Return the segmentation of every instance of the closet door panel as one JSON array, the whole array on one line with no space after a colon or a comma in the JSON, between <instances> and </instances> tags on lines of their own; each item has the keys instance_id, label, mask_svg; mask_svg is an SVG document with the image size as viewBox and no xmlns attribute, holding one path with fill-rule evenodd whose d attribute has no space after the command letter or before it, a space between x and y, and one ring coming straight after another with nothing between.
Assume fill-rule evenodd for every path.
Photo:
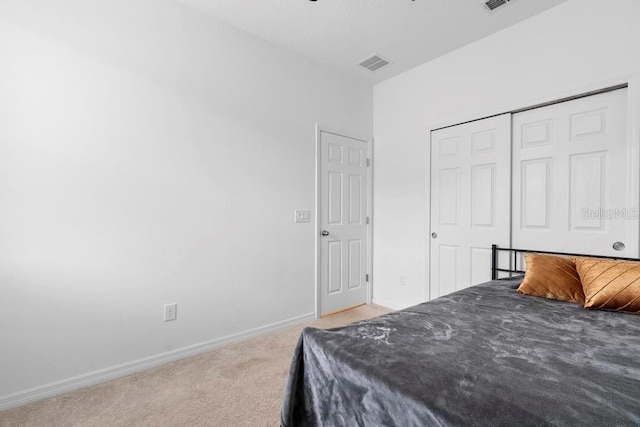
<instances>
[{"instance_id":1,"label":"closet door panel","mask_svg":"<svg viewBox=\"0 0 640 427\"><path fill-rule=\"evenodd\" d=\"M512 238L514 247L532 249L631 257L638 257L638 214L637 197L631 194L628 176L632 167L637 167L637 159L630 159L630 146L627 140L627 88L513 114L513 197ZM615 242L622 242L626 247L619 252L612 247Z\"/></svg>"},{"instance_id":2,"label":"closet door panel","mask_svg":"<svg viewBox=\"0 0 640 427\"><path fill-rule=\"evenodd\" d=\"M550 222L552 206L553 202L552 197L551 178L552 158L540 158L538 159L526 160L521 162L521 179L520 192L521 216L520 220L523 229L550 229Z\"/></svg>"},{"instance_id":3,"label":"closet door panel","mask_svg":"<svg viewBox=\"0 0 640 427\"><path fill-rule=\"evenodd\" d=\"M431 220L430 267L430 297L435 298L491 279L490 250L492 244L509 246L510 184L510 152L511 122L510 113L435 131L431 134Z\"/></svg>"}]
</instances>

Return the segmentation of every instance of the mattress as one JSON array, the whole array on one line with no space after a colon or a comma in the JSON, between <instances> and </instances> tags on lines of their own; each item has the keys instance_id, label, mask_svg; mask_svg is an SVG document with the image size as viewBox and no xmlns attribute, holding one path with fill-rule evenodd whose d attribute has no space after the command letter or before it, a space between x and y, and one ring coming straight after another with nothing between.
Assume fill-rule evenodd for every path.
<instances>
[{"instance_id":1,"label":"mattress","mask_svg":"<svg viewBox=\"0 0 640 427\"><path fill-rule=\"evenodd\" d=\"M283 401L281 422L283 426L415 426L476 425L480 426L547 425L640 425L640 315L588 310L576 304L523 295L516 292L518 281L491 281L403 310L343 327L327 330L308 328L303 330L294 353Z\"/></svg>"}]
</instances>

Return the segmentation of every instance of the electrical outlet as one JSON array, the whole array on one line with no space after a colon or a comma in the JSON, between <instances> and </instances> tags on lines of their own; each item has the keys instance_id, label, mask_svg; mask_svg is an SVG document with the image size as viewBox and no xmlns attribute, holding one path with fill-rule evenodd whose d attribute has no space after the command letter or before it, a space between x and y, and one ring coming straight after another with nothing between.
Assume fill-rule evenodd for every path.
<instances>
[{"instance_id":1,"label":"electrical outlet","mask_svg":"<svg viewBox=\"0 0 640 427\"><path fill-rule=\"evenodd\" d=\"M164 307L164 322L176 320L177 318L177 303L172 303L174 304L166 304Z\"/></svg>"},{"instance_id":2,"label":"electrical outlet","mask_svg":"<svg viewBox=\"0 0 640 427\"><path fill-rule=\"evenodd\" d=\"M404 275L400 275L400 279L399 282L400 286L406 286L406 276Z\"/></svg>"}]
</instances>

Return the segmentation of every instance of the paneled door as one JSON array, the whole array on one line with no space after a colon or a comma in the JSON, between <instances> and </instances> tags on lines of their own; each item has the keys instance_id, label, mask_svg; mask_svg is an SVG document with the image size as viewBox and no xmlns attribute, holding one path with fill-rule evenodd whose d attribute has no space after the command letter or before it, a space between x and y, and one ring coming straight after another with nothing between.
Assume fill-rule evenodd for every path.
<instances>
[{"instance_id":1,"label":"paneled door","mask_svg":"<svg viewBox=\"0 0 640 427\"><path fill-rule=\"evenodd\" d=\"M638 167L637 151L633 156L632 145L627 143L627 89L621 89L514 114L513 119L513 246L521 248L630 257L638 257L638 204L637 185L632 185L630 172Z\"/></svg>"},{"instance_id":2,"label":"paneled door","mask_svg":"<svg viewBox=\"0 0 640 427\"><path fill-rule=\"evenodd\" d=\"M326 132L320 132L320 215L319 219L321 239L320 260L320 287L319 292L320 314L324 315L359 305L365 304L367 296L367 285L366 280L367 270L367 184L367 142Z\"/></svg>"},{"instance_id":3,"label":"paneled door","mask_svg":"<svg viewBox=\"0 0 640 427\"><path fill-rule=\"evenodd\" d=\"M430 299L435 298L491 279L491 244L508 246L510 242L510 161L511 118L509 113L494 117L433 131L431 135L431 219L430 270Z\"/></svg>"}]
</instances>

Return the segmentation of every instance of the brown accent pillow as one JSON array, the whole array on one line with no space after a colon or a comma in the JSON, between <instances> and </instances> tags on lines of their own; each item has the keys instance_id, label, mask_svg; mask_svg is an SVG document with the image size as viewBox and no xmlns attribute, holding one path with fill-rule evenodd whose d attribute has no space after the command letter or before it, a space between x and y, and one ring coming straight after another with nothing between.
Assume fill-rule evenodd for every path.
<instances>
[{"instance_id":1,"label":"brown accent pillow","mask_svg":"<svg viewBox=\"0 0 640 427\"><path fill-rule=\"evenodd\" d=\"M525 254L526 268L525 276L523 281L517 290L519 293L559 300L584 304L585 297L580 279L573 260L569 258L557 256L537 254Z\"/></svg>"},{"instance_id":2,"label":"brown accent pillow","mask_svg":"<svg viewBox=\"0 0 640 427\"><path fill-rule=\"evenodd\" d=\"M583 285L585 296L585 308L604 309L629 312L640 314L640 262L601 259L593 258L573 258Z\"/></svg>"}]
</instances>

